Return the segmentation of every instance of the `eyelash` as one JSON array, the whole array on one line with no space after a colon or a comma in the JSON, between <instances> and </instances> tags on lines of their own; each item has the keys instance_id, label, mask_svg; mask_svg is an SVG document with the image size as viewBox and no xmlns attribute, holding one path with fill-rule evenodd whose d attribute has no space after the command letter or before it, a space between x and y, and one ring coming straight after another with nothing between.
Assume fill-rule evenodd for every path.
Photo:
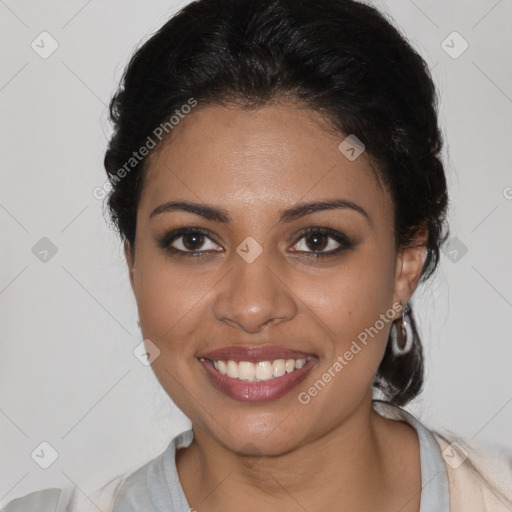
<instances>
[{"instance_id":1,"label":"eyelash","mask_svg":"<svg viewBox=\"0 0 512 512\"><path fill-rule=\"evenodd\" d=\"M300 251L292 251L311 259L317 260L336 256L345 250L352 249L354 245L352 241L344 234L330 228L320 227L308 228L300 232L294 246L301 240L309 235L315 234L326 235L341 245L333 250L326 252ZM213 242L218 245L213 238L209 231L201 228L189 227L185 228L178 228L167 233L158 240L159 247L170 252L172 254L181 257L205 258L211 256L211 251L184 251L171 246L172 243L187 234L199 234L208 238ZM212 251L216 253L221 251Z\"/></svg>"}]
</instances>

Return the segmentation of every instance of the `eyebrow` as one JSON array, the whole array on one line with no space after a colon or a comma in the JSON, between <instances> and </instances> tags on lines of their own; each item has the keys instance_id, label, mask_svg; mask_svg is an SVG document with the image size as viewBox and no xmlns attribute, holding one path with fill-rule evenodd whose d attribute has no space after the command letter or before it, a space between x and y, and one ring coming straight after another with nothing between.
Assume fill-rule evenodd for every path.
<instances>
[{"instance_id":1,"label":"eyebrow","mask_svg":"<svg viewBox=\"0 0 512 512\"><path fill-rule=\"evenodd\" d=\"M371 219L368 213L359 205L351 201L343 199L331 199L333 200L318 201L307 203L300 203L290 208L280 211L279 216L278 224L290 222L319 211L337 209L348 209L360 213L371 225ZM183 211L195 214L212 221L227 224L232 220L226 209L205 204L186 201L169 201L155 208L151 213L149 217L150 219L157 215L165 212L178 211Z\"/></svg>"}]
</instances>

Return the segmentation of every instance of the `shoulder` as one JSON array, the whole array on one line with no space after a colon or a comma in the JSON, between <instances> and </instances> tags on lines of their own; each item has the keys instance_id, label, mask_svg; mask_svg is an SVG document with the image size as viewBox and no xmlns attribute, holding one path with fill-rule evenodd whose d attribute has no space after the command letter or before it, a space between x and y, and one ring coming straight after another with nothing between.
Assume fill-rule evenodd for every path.
<instances>
[{"instance_id":1,"label":"shoulder","mask_svg":"<svg viewBox=\"0 0 512 512\"><path fill-rule=\"evenodd\" d=\"M462 511L466 512L486 510L500 512L510 512L512 508L512 450L503 446L493 445L457 436L450 432L432 431L434 436L439 445L444 461L449 482L450 500L454 511Z\"/></svg>"},{"instance_id":2,"label":"shoulder","mask_svg":"<svg viewBox=\"0 0 512 512\"><path fill-rule=\"evenodd\" d=\"M146 512L151 512L155 511L155 501L159 502L172 503L172 498L167 491L169 489L168 480L173 480L174 475L167 459L169 450L149 461L134 471L126 474L122 480L118 482L115 495L115 502L109 512L134 512L142 510Z\"/></svg>"},{"instance_id":3,"label":"shoulder","mask_svg":"<svg viewBox=\"0 0 512 512\"><path fill-rule=\"evenodd\" d=\"M170 512L174 510L189 510L186 498L183 492L175 463L176 450L190 445L194 438L193 430L190 429L179 434L173 438L165 451L142 466L126 477L119 487L112 512L134 512L142 510L149 512L166 509Z\"/></svg>"},{"instance_id":4,"label":"shoulder","mask_svg":"<svg viewBox=\"0 0 512 512\"><path fill-rule=\"evenodd\" d=\"M76 486L72 485L59 488L48 488L35 491L18 498L11 500L5 507L1 509L1 512L27 512L31 511L44 512L96 512L100 510L103 512L112 512L115 500L120 488L128 476L127 474L122 474L111 480L101 487L91 493L86 494Z\"/></svg>"},{"instance_id":5,"label":"shoulder","mask_svg":"<svg viewBox=\"0 0 512 512\"><path fill-rule=\"evenodd\" d=\"M62 489L56 488L48 488L32 492L24 496L11 500L2 510L2 512L24 512L30 510L36 510L39 512L55 512L59 504L62 500Z\"/></svg>"},{"instance_id":6,"label":"shoulder","mask_svg":"<svg viewBox=\"0 0 512 512\"><path fill-rule=\"evenodd\" d=\"M165 451L141 466L118 475L93 492L87 494L74 484L63 488L52 488L36 491L11 501L0 511L5 512L26 512L30 511L45 512L110 512L133 512L138 511L151 512L155 510L155 503L165 506L170 511L183 509L186 503L186 499L183 495L175 465L175 449L190 445L193 439L193 430L188 430L177 435L170 443Z\"/></svg>"}]
</instances>

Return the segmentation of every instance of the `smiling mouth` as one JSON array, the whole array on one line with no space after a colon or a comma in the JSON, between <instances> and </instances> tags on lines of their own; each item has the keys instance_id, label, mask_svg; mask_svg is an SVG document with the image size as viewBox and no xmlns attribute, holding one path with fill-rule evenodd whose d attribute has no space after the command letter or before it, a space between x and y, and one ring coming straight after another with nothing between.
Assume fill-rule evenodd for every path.
<instances>
[{"instance_id":1,"label":"smiling mouth","mask_svg":"<svg viewBox=\"0 0 512 512\"><path fill-rule=\"evenodd\" d=\"M255 382L268 381L276 379L301 369L311 360L312 355L305 358L291 359L278 359L253 362L249 361L220 360L212 360L200 357L200 361L211 365L220 374L232 379L240 381Z\"/></svg>"},{"instance_id":2,"label":"smiling mouth","mask_svg":"<svg viewBox=\"0 0 512 512\"><path fill-rule=\"evenodd\" d=\"M272 347L249 349L234 348L221 349L196 358L206 372L210 382L213 387L228 397L240 402L260 403L277 399L287 394L301 383L308 373L320 361L315 355L290 350L276 349ZM271 357L282 356L276 359Z\"/></svg>"}]
</instances>

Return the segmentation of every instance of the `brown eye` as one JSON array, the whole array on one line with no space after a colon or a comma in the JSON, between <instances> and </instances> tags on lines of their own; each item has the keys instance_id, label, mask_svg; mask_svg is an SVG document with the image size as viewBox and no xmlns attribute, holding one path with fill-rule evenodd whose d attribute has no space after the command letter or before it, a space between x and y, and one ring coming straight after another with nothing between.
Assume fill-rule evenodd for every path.
<instances>
[{"instance_id":1,"label":"brown eye","mask_svg":"<svg viewBox=\"0 0 512 512\"><path fill-rule=\"evenodd\" d=\"M302 236L298 240L291 249L291 252L302 253L306 256L315 258L322 257L335 256L343 251L354 247L353 242L344 234L329 228L311 228L302 232Z\"/></svg>"},{"instance_id":2,"label":"brown eye","mask_svg":"<svg viewBox=\"0 0 512 512\"><path fill-rule=\"evenodd\" d=\"M198 255L202 253L206 254L208 253L222 251L222 248L214 242L209 234L198 228L182 228L170 232L163 236L158 242L161 248L177 254L190 255Z\"/></svg>"},{"instance_id":3,"label":"brown eye","mask_svg":"<svg viewBox=\"0 0 512 512\"><path fill-rule=\"evenodd\" d=\"M187 233L181 237L182 239L182 243L186 250L195 251L201 248L204 243L205 236L200 233Z\"/></svg>"},{"instance_id":4,"label":"brown eye","mask_svg":"<svg viewBox=\"0 0 512 512\"><path fill-rule=\"evenodd\" d=\"M324 250L328 243L329 237L326 235L321 233L317 234L310 234L305 237L307 247L313 251L320 251Z\"/></svg>"}]
</instances>

